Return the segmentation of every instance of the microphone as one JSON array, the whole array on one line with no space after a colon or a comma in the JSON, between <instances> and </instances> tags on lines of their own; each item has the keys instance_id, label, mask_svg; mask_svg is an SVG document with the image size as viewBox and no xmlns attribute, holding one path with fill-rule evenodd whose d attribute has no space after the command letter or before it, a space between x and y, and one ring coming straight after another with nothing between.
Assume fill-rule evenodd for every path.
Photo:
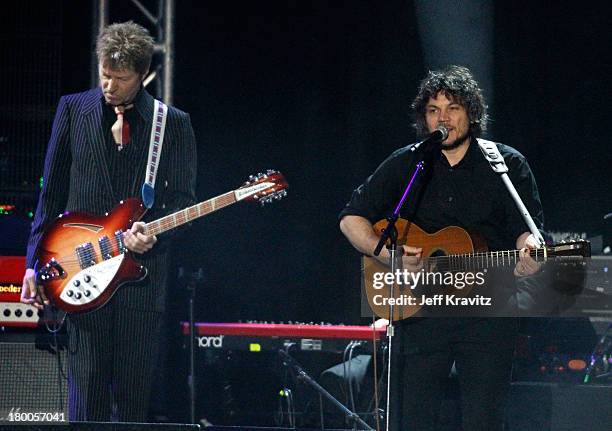
<instances>
[{"instance_id":1,"label":"microphone","mask_svg":"<svg viewBox=\"0 0 612 431\"><path fill-rule=\"evenodd\" d=\"M410 151L414 152L420 148L421 146L425 149L432 144L437 144L447 139L448 135L448 131L444 125L440 125L423 140L413 145Z\"/></svg>"}]
</instances>

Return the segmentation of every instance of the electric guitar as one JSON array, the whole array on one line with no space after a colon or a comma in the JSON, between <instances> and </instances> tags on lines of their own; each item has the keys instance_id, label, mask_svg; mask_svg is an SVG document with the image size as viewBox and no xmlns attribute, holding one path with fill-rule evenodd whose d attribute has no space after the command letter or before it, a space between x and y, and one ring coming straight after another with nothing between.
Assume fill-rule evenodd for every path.
<instances>
[{"instance_id":1,"label":"electric guitar","mask_svg":"<svg viewBox=\"0 0 612 431\"><path fill-rule=\"evenodd\" d=\"M37 282L43 286L48 299L59 309L71 313L90 311L106 304L120 286L126 283L143 279L147 272L146 268L136 261L133 255L126 247L123 240L124 232L130 229L133 223L142 219L147 209L139 198L131 198L122 201L109 213L103 216L96 216L68 212L61 215L45 230L38 248ZM285 197L288 184L281 173L272 171L252 177L241 187L145 224L145 235L157 235L240 201L258 201L263 205Z\"/></svg>"},{"instance_id":2,"label":"electric guitar","mask_svg":"<svg viewBox=\"0 0 612 431\"><path fill-rule=\"evenodd\" d=\"M396 223L398 234L398 245L408 244L412 246L422 248L422 278L429 272L448 274L461 272L473 274L491 268L501 267L514 268L519 259L519 250L495 251L488 251L484 240L478 236L470 234L460 227L450 226L431 234L426 232L410 221L400 218ZM364 256L362 260L362 280L369 305L375 315L387 319L389 315L388 303L381 305L381 296L389 297L388 284L384 283L380 274L389 274L389 267L372 257ZM579 240L544 247L530 251L530 256L537 261L544 262L554 257L574 259L580 257L590 257L590 242L583 240ZM403 304L394 306L393 321L405 319L414 316L423 306L416 299L416 292L409 286L401 283L395 287L393 298L403 298ZM459 290L454 285L444 289L439 293L452 293L462 297L467 296L477 280L472 278L471 283L467 283ZM385 219L374 224L374 231L380 236L387 223ZM415 298L412 304L407 304L406 296Z\"/></svg>"}]
</instances>

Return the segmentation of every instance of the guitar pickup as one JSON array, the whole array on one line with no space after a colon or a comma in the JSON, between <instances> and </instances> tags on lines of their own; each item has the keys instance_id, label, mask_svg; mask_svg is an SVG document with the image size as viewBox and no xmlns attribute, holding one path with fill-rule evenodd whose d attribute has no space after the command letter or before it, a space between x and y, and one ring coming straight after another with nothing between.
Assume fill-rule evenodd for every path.
<instances>
[{"instance_id":1,"label":"guitar pickup","mask_svg":"<svg viewBox=\"0 0 612 431\"><path fill-rule=\"evenodd\" d=\"M79 263L81 269L84 269L88 267L92 266L96 264L96 257L94 248L91 243L85 243L78 246L75 250Z\"/></svg>"},{"instance_id":2,"label":"guitar pickup","mask_svg":"<svg viewBox=\"0 0 612 431\"><path fill-rule=\"evenodd\" d=\"M116 244L118 251L119 254L123 254L127 252L127 249L124 243L123 238L123 231L118 229L115 233L115 238Z\"/></svg>"},{"instance_id":3,"label":"guitar pickup","mask_svg":"<svg viewBox=\"0 0 612 431\"><path fill-rule=\"evenodd\" d=\"M103 260L107 260L113 257L112 254L112 246L110 240L107 236L103 236L98 239L99 246Z\"/></svg>"}]
</instances>

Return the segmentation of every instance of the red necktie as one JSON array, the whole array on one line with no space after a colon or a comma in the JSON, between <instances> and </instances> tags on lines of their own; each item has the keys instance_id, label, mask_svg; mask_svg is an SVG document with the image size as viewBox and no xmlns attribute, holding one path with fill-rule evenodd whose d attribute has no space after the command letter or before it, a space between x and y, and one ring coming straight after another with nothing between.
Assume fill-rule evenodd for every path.
<instances>
[{"instance_id":1,"label":"red necktie","mask_svg":"<svg viewBox=\"0 0 612 431\"><path fill-rule=\"evenodd\" d=\"M118 146L118 150L121 151L124 145L128 144L130 139L130 129L128 121L124 119L124 114L125 110L132 108L133 104L123 106L115 106L114 109L117 116L117 120L113 125L111 129L113 137L115 142Z\"/></svg>"}]
</instances>

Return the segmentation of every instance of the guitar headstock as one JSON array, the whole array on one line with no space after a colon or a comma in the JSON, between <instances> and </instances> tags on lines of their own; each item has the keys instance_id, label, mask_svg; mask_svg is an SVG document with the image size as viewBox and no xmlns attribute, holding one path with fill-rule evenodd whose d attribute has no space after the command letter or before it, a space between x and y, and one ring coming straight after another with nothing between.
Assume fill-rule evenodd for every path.
<instances>
[{"instance_id":1,"label":"guitar headstock","mask_svg":"<svg viewBox=\"0 0 612 431\"><path fill-rule=\"evenodd\" d=\"M591 251L590 242L587 240L578 239L580 240L564 241L547 247L547 251L549 255L556 256L579 257L577 256L586 257L591 257Z\"/></svg>"},{"instance_id":2,"label":"guitar headstock","mask_svg":"<svg viewBox=\"0 0 612 431\"><path fill-rule=\"evenodd\" d=\"M258 201L262 206L268 203L281 199L287 195L288 184L283 175L279 172L272 170L267 170L266 173L260 173L256 175L251 175L248 180L238 189L234 191L236 200Z\"/></svg>"}]
</instances>

